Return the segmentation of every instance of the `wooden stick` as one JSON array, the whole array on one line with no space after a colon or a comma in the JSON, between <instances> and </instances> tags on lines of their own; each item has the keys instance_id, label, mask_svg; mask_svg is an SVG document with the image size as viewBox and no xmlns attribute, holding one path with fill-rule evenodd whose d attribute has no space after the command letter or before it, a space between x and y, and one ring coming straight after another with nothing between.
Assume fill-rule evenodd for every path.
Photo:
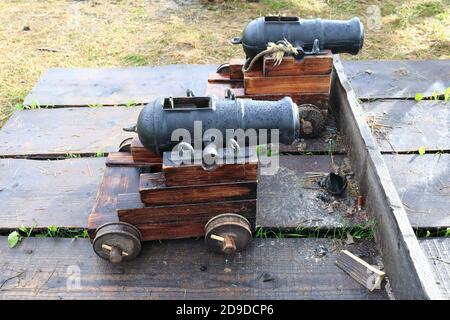
<instances>
[{"instance_id":1,"label":"wooden stick","mask_svg":"<svg viewBox=\"0 0 450 320\"><path fill-rule=\"evenodd\" d=\"M361 284L371 291L381 288L381 283L385 275L385 272L381 271L350 252L346 250L341 250L341 251L337 258L336 263L338 267L339 267L347 273L354 279Z\"/></svg>"}]
</instances>

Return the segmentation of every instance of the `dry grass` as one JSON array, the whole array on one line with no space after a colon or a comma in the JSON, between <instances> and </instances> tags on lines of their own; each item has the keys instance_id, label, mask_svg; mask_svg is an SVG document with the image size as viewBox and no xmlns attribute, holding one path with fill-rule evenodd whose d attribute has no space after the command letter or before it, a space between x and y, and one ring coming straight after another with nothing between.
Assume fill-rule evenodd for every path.
<instances>
[{"instance_id":1,"label":"dry grass","mask_svg":"<svg viewBox=\"0 0 450 320\"><path fill-rule=\"evenodd\" d=\"M405 3L394 0L379 1L333 0L312 1L294 0L281 0L275 1L263 0L259 3L246 3L229 1L222 4L203 5L195 1L177 0L126 0L118 1L106 0L88 1L24 0L20 1L2 0L0 4L0 79L0 126L22 101L44 70L50 67L148 65L176 63L221 63L233 56L242 56L241 49L228 44L229 38L239 35L246 23L255 17L272 13L292 14L304 17L343 18L358 16L367 24L366 14L369 5L377 5L381 8L382 20L381 31L367 30L364 51L356 59L407 59L448 58L450 50L450 4L448 0L411 0ZM28 32L23 27L30 27Z\"/></svg>"}]
</instances>

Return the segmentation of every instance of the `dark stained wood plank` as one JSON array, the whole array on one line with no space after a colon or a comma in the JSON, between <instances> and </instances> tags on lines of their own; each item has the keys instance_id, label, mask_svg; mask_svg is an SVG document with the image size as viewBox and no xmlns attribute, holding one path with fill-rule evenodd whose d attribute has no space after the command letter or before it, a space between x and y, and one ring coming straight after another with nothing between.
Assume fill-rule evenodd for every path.
<instances>
[{"instance_id":1,"label":"dark stained wood plank","mask_svg":"<svg viewBox=\"0 0 450 320\"><path fill-rule=\"evenodd\" d=\"M161 163L162 163L162 157L159 155L154 154L154 153L143 146L138 136L136 136L132 139L131 146L131 153L134 160L135 161L140 162Z\"/></svg>"},{"instance_id":2,"label":"dark stained wood plank","mask_svg":"<svg viewBox=\"0 0 450 320\"><path fill-rule=\"evenodd\" d=\"M202 167L202 152L196 152L194 158L194 163L188 164L180 164L173 161L170 152L165 152L163 158L163 165L162 169L165 179L166 186L177 186L203 184L228 182L249 181L253 181L257 180L258 172L258 158L254 148L252 152L247 158L233 159L224 159L220 154L216 161L216 167L212 170L207 170Z\"/></svg>"},{"instance_id":3,"label":"dark stained wood plank","mask_svg":"<svg viewBox=\"0 0 450 320\"><path fill-rule=\"evenodd\" d=\"M29 227L35 225L36 228L51 226L83 228L87 226L87 218L92 208L104 169L104 158L78 158L74 159L48 161L13 159L0 159L0 231L14 229L22 225Z\"/></svg>"},{"instance_id":4,"label":"dark stained wood plank","mask_svg":"<svg viewBox=\"0 0 450 320\"><path fill-rule=\"evenodd\" d=\"M244 79L245 85L245 93L249 95L274 94L274 93L283 94L287 94L292 93L296 94L301 93L322 93L326 94L329 93L330 87L330 75L316 75L294 76L289 76L277 77L275 81L272 77L264 77L261 72L252 72L245 75Z\"/></svg>"},{"instance_id":5,"label":"dark stained wood plank","mask_svg":"<svg viewBox=\"0 0 450 320\"><path fill-rule=\"evenodd\" d=\"M141 200L148 205L156 206L161 205L181 204L207 202L212 202L234 200L256 199L257 183L253 181L247 181L228 183L177 186L171 187L166 186L164 177L162 173L145 173L140 175L139 191L141 195Z\"/></svg>"},{"instance_id":6,"label":"dark stained wood plank","mask_svg":"<svg viewBox=\"0 0 450 320\"><path fill-rule=\"evenodd\" d=\"M297 227L319 227L328 228L349 226L360 223L365 223L369 220L367 213L363 211L349 215L348 210L354 207L355 197L349 189L342 197L330 196L318 186L319 179L308 179L308 173L328 173L333 169L330 156L315 156L279 156L279 169L275 175L259 175L258 185L257 224L268 228L293 229ZM334 163L339 166L344 162L344 156L334 156ZM328 208L333 205L333 212L328 214Z\"/></svg>"},{"instance_id":7,"label":"dark stained wood plank","mask_svg":"<svg viewBox=\"0 0 450 320\"><path fill-rule=\"evenodd\" d=\"M117 266L97 257L87 239L69 239L31 238L23 240L15 249L8 249L6 237L0 237L0 283L4 283L0 291L0 299L239 299L387 299L384 289L370 292L333 264L342 245L327 239L255 239L246 251L233 257L229 257L209 252L205 246L203 240L178 240L144 243L142 252L136 260ZM347 248L372 263L376 262L377 251L374 242L362 242ZM321 245L329 250L325 256L317 256L316 251ZM80 276L79 286L77 286L77 275Z\"/></svg>"},{"instance_id":8,"label":"dark stained wood plank","mask_svg":"<svg viewBox=\"0 0 450 320\"><path fill-rule=\"evenodd\" d=\"M99 152L112 152L117 151L121 142L134 134L121 130L124 128L136 123L141 107L128 108L123 106L117 108L80 108L46 109L16 111L0 131L0 157L11 157L21 155L35 156L39 155L48 156L64 155L68 153L85 154L95 154Z\"/></svg>"},{"instance_id":9,"label":"dark stained wood plank","mask_svg":"<svg viewBox=\"0 0 450 320\"><path fill-rule=\"evenodd\" d=\"M165 65L167 66L116 68L51 68L46 71L25 100L24 105L30 105L34 102L42 106L54 106L58 107L77 106L85 106L94 104L111 105L126 105L130 103L142 104L150 102L159 96L184 96L187 89L192 89L196 95L202 95L205 90L208 74L216 70L216 65Z\"/></svg>"},{"instance_id":10,"label":"dark stained wood plank","mask_svg":"<svg viewBox=\"0 0 450 320\"><path fill-rule=\"evenodd\" d=\"M435 277L436 283L440 289L442 295L444 299L449 300L450 298L450 238L432 238L428 239L420 239L419 242L422 248L426 254L433 269Z\"/></svg>"},{"instance_id":11,"label":"dark stained wood plank","mask_svg":"<svg viewBox=\"0 0 450 320\"><path fill-rule=\"evenodd\" d=\"M383 61L375 60L343 61L344 69L353 88L358 98L363 99L409 98L414 99L416 93L422 93L426 97L431 97L434 92L443 92L446 88L450 86L450 59L444 60L426 60L422 61L406 60L401 60Z\"/></svg>"},{"instance_id":12,"label":"dark stained wood plank","mask_svg":"<svg viewBox=\"0 0 450 320\"><path fill-rule=\"evenodd\" d=\"M408 215L410 222L413 227L428 228L443 228L450 227L450 154L426 154L421 156L417 155L384 155L383 158L389 170L393 182Z\"/></svg>"},{"instance_id":13,"label":"dark stained wood plank","mask_svg":"<svg viewBox=\"0 0 450 320\"><path fill-rule=\"evenodd\" d=\"M117 211L120 221L128 222L136 226L140 229L143 241L199 237L205 235L205 226L210 219L219 214L228 213L234 213L243 215L250 223L252 230L255 230L256 210L256 200L231 201L213 202L206 205L201 203L173 205L145 207L141 200L139 193L130 193L126 194L119 194L117 200Z\"/></svg>"},{"instance_id":14,"label":"dark stained wood plank","mask_svg":"<svg viewBox=\"0 0 450 320\"><path fill-rule=\"evenodd\" d=\"M385 100L367 103L362 104L366 116L366 120L372 128L372 132L376 138L382 152L406 152L411 151L416 152L422 145L427 151L450 150L450 121L449 104L442 101L423 101L417 102L413 100Z\"/></svg>"},{"instance_id":15,"label":"dark stained wood plank","mask_svg":"<svg viewBox=\"0 0 450 320\"><path fill-rule=\"evenodd\" d=\"M263 72L265 76L270 77L291 76L330 74L332 70L333 60L331 52L326 55L312 56L306 56L302 59L298 60L293 57L285 57L279 65L275 65L275 58L264 56ZM272 80L279 79L276 78Z\"/></svg>"},{"instance_id":16,"label":"dark stained wood plank","mask_svg":"<svg viewBox=\"0 0 450 320\"><path fill-rule=\"evenodd\" d=\"M88 230L91 237L93 237L96 229L103 224L118 221L117 210L117 195L124 193L137 193L139 190L139 176L140 172L139 168L133 167L106 167L104 173L101 183L97 191L97 195L93 203L91 212L88 218Z\"/></svg>"},{"instance_id":17,"label":"dark stained wood plank","mask_svg":"<svg viewBox=\"0 0 450 320\"><path fill-rule=\"evenodd\" d=\"M202 218L208 215L207 221L214 216L221 213L238 213L244 215L245 217L253 219L256 211L256 199L250 200L244 200L226 201L211 203L207 205L196 203L191 204L173 205L145 207L142 203L139 194L118 194L117 206L118 214L121 220L133 224L148 224L167 221L173 221Z\"/></svg>"}]
</instances>

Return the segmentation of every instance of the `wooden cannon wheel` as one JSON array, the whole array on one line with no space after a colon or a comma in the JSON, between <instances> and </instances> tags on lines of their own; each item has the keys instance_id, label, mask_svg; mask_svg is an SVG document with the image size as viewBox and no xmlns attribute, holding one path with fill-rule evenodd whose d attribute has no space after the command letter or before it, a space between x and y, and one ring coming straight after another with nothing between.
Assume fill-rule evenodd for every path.
<instances>
[{"instance_id":1,"label":"wooden cannon wheel","mask_svg":"<svg viewBox=\"0 0 450 320\"><path fill-rule=\"evenodd\" d=\"M242 251L246 248L252 239L252 234L249 221L244 217L238 214L230 213L224 213L216 216L209 220L205 227L205 242L208 248L215 252L229 254Z\"/></svg>"},{"instance_id":2,"label":"wooden cannon wheel","mask_svg":"<svg viewBox=\"0 0 450 320\"><path fill-rule=\"evenodd\" d=\"M111 222L113 223L108 223L101 226L96 230L95 237L93 241L93 249L98 256L113 263L120 263L123 261L128 261L132 260L138 256L141 250L141 241L142 237L140 231L134 226L130 224L122 222Z\"/></svg>"}]
</instances>

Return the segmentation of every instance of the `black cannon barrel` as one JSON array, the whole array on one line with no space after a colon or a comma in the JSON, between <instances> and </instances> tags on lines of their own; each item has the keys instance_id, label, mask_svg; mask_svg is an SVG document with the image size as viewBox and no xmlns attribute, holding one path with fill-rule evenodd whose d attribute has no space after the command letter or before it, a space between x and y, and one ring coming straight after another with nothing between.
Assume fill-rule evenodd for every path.
<instances>
[{"instance_id":1,"label":"black cannon barrel","mask_svg":"<svg viewBox=\"0 0 450 320\"><path fill-rule=\"evenodd\" d=\"M338 20L306 19L301 19L298 17L260 17L250 22L245 28L241 39L235 37L234 44L241 43L248 58L251 58L260 52L266 49L269 42L275 42L285 39L296 47L300 47L305 51L311 51L315 40L318 39L320 50L330 50L334 53L344 53L357 54L363 45L364 35L364 28L358 17L355 17L346 21Z\"/></svg>"},{"instance_id":2,"label":"black cannon barrel","mask_svg":"<svg viewBox=\"0 0 450 320\"><path fill-rule=\"evenodd\" d=\"M268 129L268 141L270 137L270 129L279 129L279 143L290 144L300 136L300 124L298 107L288 96L278 101L259 101L248 99L219 99L214 96L203 97L158 98L143 108L138 118L136 129L141 142L146 148L158 154L162 152L171 150L179 141L172 141L172 133L177 129L186 129L192 138L189 143L193 144L194 136L194 121L202 121L202 142L205 131L209 129L216 129L220 131L224 141L227 137L227 129L241 129L246 130L251 128L256 130L263 129Z\"/></svg>"}]
</instances>

